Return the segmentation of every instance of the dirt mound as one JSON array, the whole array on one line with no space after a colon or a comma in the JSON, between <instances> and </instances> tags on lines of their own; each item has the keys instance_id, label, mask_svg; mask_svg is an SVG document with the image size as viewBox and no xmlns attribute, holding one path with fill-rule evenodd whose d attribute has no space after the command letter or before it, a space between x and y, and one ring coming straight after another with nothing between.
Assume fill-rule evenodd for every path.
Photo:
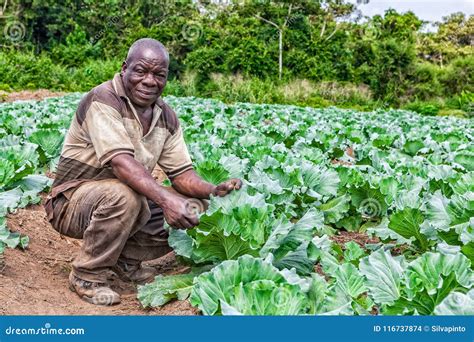
<instances>
[{"instance_id":1,"label":"dirt mound","mask_svg":"<svg viewBox=\"0 0 474 342\"><path fill-rule=\"evenodd\" d=\"M375 244L381 241L377 238L368 236L366 233L352 232L340 230L338 234L329 238L339 245L344 248L345 243L353 241L357 243L360 247L364 247L367 244Z\"/></svg>"},{"instance_id":2,"label":"dirt mound","mask_svg":"<svg viewBox=\"0 0 474 342\"><path fill-rule=\"evenodd\" d=\"M22 100L41 100L45 98L52 97L57 97L66 95L66 92L55 92L45 89L41 89L37 90L24 90L17 92L10 92L0 91L0 102L12 102Z\"/></svg>"},{"instance_id":3,"label":"dirt mound","mask_svg":"<svg viewBox=\"0 0 474 342\"><path fill-rule=\"evenodd\" d=\"M113 288L121 294L123 303L112 307L100 307L85 302L78 298L76 294L70 291L68 287L68 276L71 269L70 264L81 245L81 241L60 236L50 225L46 219L46 215L41 205L33 205L8 216L8 225L12 231L17 231L30 237L30 243L28 249L24 251L6 248L5 256L6 267L0 276L0 315L139 315L194 315L199 313L186 301L174 301L161 308L149 309L143 309L136 298L136 289L134 285L117 280L113 281ZM174 254L170 254L148 263L155 267L164 274L174 274L186 271L185 267L177 263Z\"/></svg>"}]
</instances>

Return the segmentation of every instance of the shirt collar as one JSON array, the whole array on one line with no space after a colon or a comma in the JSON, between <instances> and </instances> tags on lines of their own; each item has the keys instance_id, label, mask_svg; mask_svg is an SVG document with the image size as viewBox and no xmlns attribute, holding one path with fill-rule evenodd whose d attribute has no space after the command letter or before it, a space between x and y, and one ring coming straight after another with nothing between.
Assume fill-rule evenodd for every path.
<instances>
[{"instance_id":1,"label":"shirt collar","mask_svg":"<svg viewBox=\"0 0 474 342\"><path fill-rule=\"evenodd\" d=\"M115 92L120 96L126 98L128 98L126 94L122 79L119 73L116 73L112 81Z\"/></svg>"}]
</instances>

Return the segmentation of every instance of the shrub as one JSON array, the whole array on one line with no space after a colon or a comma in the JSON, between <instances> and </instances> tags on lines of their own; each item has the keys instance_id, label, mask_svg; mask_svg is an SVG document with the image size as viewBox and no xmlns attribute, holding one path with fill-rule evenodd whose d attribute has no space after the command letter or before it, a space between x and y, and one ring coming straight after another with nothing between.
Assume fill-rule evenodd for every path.
<instances>
[{"instance_id":1,"label":"shrub","mask_svg":"<svg viewBox=\"0 0 474 342\"><path fill-rule=\"evenodd\" d=\"M409 85L404 97L411 98L415 97L420 100L426 100L443 95L443 88L439 80L439 79L443 73L443 69L437 65L426 62L422 62L415 65L409 79Z\"/></svg>"},{"instance_id":2,"label":"shrub","mask_svg":"<svg viewBox=\"0 0 474 342\"><path fill-rule=\"evenodd\" d=\"M467 57L459 58L450 63L445 72L441 78L441 82L445 88L445 95L451 96L459 94L464 91L467 92L474 93L474 56L469 56Z\"/></svg>"},{"instance_id":3,"label":"shrub","mask_svg":"<svg viewBox=\"0 0 474 342\"><path fill-rule=\"evenodd\" d=\"M74 68L69 68L67 72L70 78L71 82L68 90L75 91L88 91L92 88L112 78L114 74L120 72L122 61L117 59L118 60L98 60L100 61L93 60L87 61L83 66Z\"/></svg>"},{"instance_id":4,"label":"shrub","mask_svg":"<svg viewBox=\"0 0 474 342\"><path fill-rule=\"evenodd\" d=\"M464 118L469 117L469 114L466 112L462 110L456 109L443 109L438 112L438 116L447 116L462 117Z\"/></svg>"},{"instance_id":5,"label":"shrub","mask_svg":"<svg viewBox=\"0 0 474 342\"><path fill-rule=\"evenodd\" d=\"M33 89L42 88L57 90L61 90L68 89L69 80L66 74L64 67L53 62L49 57L44 54L36 55L31 52L19 53L15 51L8 51L4 52L0 52L0 73L2 77L0 81L0 87L5 90Z\"/></svg>"},{"instance_id":6,"label":"shrub","mask_svg":"<svg viewBox=\"0 0 474 342\"><path fill-rule=\"evenodd\" d=\"M414 111L420 114L428 116L436 116L440 110L442 106L442 105L436 102L428 102L417 101L410 103L406 104L403 108L409 110Z\"/></svg>"}]
</instances>

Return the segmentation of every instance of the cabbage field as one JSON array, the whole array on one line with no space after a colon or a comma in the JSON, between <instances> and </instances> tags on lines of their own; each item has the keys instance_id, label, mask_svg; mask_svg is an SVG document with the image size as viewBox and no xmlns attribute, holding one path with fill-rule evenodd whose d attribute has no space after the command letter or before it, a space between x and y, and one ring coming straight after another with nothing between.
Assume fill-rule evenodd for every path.
<instances>
[{"instance_id":1,"label":"cabbage field","mask_svg":"<svg viewBox=\"0 0 474 342\"><path fill-rule=\"evenodd\" d=\"M427 117L401 110L362 112L334 108L320 109L275 105L237 103L231 105L208 99L167 97L167 101L179 115L197 172L208 181L218 183L232 177L244 179L244 188L223 198L212 198L197 227L187 231L170 229L169 242L182 262L191 265L191 273L157 277L153 283L138 287L138 297L143 306L161 306L174 299L187 299L205 315L410 315L414 314L429 315L474 314L474 120L448 117ZM9 232L4 216L10 211L41 199L36 194L50 186L50 181L42 175L55 169L64 134L81 95L77 94L38 102L22 102L0 105L0 248L27 245L27 238Z\"/></svg>"}]
</instances>

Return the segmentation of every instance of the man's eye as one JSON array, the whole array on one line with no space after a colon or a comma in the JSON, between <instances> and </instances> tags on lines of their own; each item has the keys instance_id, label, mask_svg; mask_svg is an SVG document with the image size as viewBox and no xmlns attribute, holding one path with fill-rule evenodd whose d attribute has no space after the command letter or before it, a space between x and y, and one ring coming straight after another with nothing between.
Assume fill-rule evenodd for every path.
<instances>
[{"instance_id":1,"label":"man's eye","mask_svg":"<svg viewBox=\"0 0 474 342\"><path fill-rule=\"evenodd\" d=\"M160 78L165 78L165 75L163 74L156 74L155 72L155 77Z\"/></svg>"},{"instance_id":2,"label":"man's eye","mask_svg":"<svg viewBox=\"0 0 474 342\"><path fill-rule=\"evenodd\" d=\"M144 72L144 71L140 69L135 71L137 72L135 73L139 74L143 74Z\"/></svg>"}]
</instances>

